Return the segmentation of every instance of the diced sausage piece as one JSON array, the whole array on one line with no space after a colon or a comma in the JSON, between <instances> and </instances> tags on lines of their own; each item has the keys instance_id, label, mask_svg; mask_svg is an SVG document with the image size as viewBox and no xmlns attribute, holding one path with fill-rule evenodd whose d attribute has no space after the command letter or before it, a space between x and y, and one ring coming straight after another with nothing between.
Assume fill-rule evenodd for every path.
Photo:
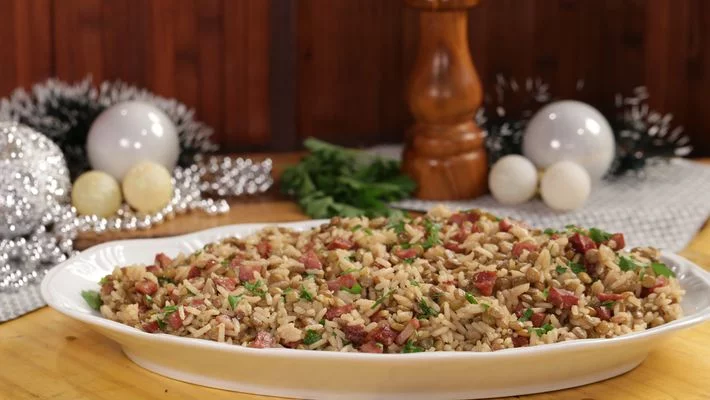
<instances>
[{"instance_id":1,"label":"diced sausage piece","mask_svg":"<svg viewBox=\"0 0 710 400\"><path fill-rule=\"evenodd\" d=\"M461 226L466 221L470 222L474 225L480 218L480 214L474 211L469 212L464 212L456 213L450 216L448 222Z\"/></svg>"},{"instance_id":2,"label":"diced sausage piece","mask_svg":"<svg viewBox=\"0 0 710 400\"><path fill-rule=\"evenodd\" d=\"M420 323L418 319L414 318L414 319L410 320L403 330L398 334L395 341L398 345L402 345L407 342L407 341L415 332L420 326Z\"/></svg>"},{"instance_id":3,"label":"diced sausage piece","mask_svg":"<svg viewBox=\"0 0 710 400\"><path fill-rule=\"evenodd\" d=\"M204 305L204 299L192 299L190 302L192 306L197 306Z\"/></svg>"},{"instance_id":4,"label":"diced sausage piece","mask_svg":"<svg viewBox=\"0 0 710 400\"><path fill-rule=\"evenodd\" d=\"M513 225L512 224L509 220L505 219L504 219L500 221L499 222L499 230L503 232L508 232Z\"/></svg>"},{"instance_id":5,"label":"diced sausage piece","mask_svg":"<svg viewBox=\"0 0 710 400\"><path fill-rule=\"evenodd\" d=\"M353 345L358 346L364 343L366 336L367 338L367 333L362 325L355 325L353 326L349 325L345 325L342 329L346 336L346 337Z\"/></svg>"},{"instance_id":6,"label":"diced sausage piece","mask_svg":"<svg viewBox=\"0 0 710 400\"><path fill-rule=\"evenodd\" d=\"M106 295L110 294L113 290L113 278L109 278L102 284L101 289L101 293L102 295Z\"/></svg>"},{"instance_id":7,"label":"diced sausage piece","mask_svg":"<svg viewBox=\"0 0 710 400\"><path fill-rule=\"evenodd\" d=\"M623 234L621 233L614 233L613 235L612 233L610 240L607 244L613 250L617 251L622 250L625 246L625 239ZM611 241L613 241L615 245L613 246L609 245Z\"/></svg>"},{"instance_id":8,"label":"diced sausage piece","mask_svg":"<svg viewBox=\"0 0 710 400\"><path fill-rule=\"evenodd\" d=\"M244 282L252 280L256 278L256 272L262 273L262 267L258 265L241 265L239 268L239 277L240 281Z\"/></svg>"},{"instance_id":9,"label":"diced sausage piece","mask_svg":"<svg viewBox=\"0 0 710 400\"><path fill-rule=\"evenodd\" d=\"M518 257L522 254L524 250L528 250L530 252L534 251L538 249L538 247L535 243L529 242L516 242L513 246L512 250L512 254L516 257Z\"/></svg>"},{"instance_id":10,"label":"diced sausage piece","mask_svg":"<svg viewBox=\"0 0 710 400\"><path fill-rule=\"evenodd\" d=\"M163 253L157 253L155 257L155 265L160 267L164 269L169 267L172 262L172 259Z\"/></svg>"},{"instance_id":11,"label":"diced sausage piece","mask_svg":"<svg viewBox=\"0 0 710 400\"><path fill-rule=\"evenodd\" d=\"M513 343L514 347L521 347L529 345L529 338L521 336L516 336L511 338Z\"/></svg>"},{"instance_id":12,"label":"diced sausage piece","mask_svg":"<svg viewBox=\"0 0 710 400\"><path fill-rule=\"evenodd\" d=\"M359 347L359 351L365 353L375 353L379 354L383 353L383 347L377 343L373 342L368 342Z\"/></svg>"},{"instance_id":13,"label":"diced sausage piece","mask_svg":"<svg viewBox=\"0 0 710 400\"><path fill-rule=\"evenodd\" d=\"M255 348L269 348L273 347L274 343L274 338L269 332L265 331L259 331L256 337L249 346Z\"/></svg>"},{"instance_id":14,"label":"diced sausage piece","mask_svg":"<svg viewBox=\"0 0 710 400\"><path fill-rule=\"evenodd\" d=\"M492 295L496 280L497 276L495 271L483 271L477 273L474 277L473 285L477 288L482 295L487 296Z\"/></svg>"},{"instance_id":15,"label":"diced sausage piece","mask_svg":"<svg viewBox=\"0 0 710 400\"><path fill-rule=\"evenodd\" d=\"M456 253L462 253L464 250L459 243L452 241L445 243L444 246L445 248L452 251Z\"/></svg>"},{"instance_id":16,"label":"diced sausage piece","mask_svg":"<svg viewBox=\"0 0 710 400\"><path fill-rule=\"evenodd\" d=\"M608 293L600 293L596 296L601 302L608 301L616 301L624 299L624 297L622 294Z\"/></svg>"},{"instance_id":17,"label":"diced sausage piece","mask_svg":"<svg viewBox=\"0 0 710 400\"><path fill-rule=\"evenodd\" d=\"M170 326L173 330L178 330L181 326L182 328L182 319L177 311L175 311L170 314L167 319Z\"/></svg>"},{"instance_id":18,"label":"diced sausage piece","mask_svg":"<svg viewBox=\"0 0 710 400\"><path fill-rule=\"evenodd\" d=\"M328 288L332 291L337 291L343 288L351 288L358 282L352 274L347 274L339 277L333 280L327 282Z\"/></svg>"},{"instance_id":19,"label":"diced sausage piece","mask_svg":"<svg viewBox=\"0 0 710 400\"><path fill-rule=\"evenodd\" d=\"M371 331L369 335L371 339L384 345L389 345L393 344L395 339L398 335L397 331L392 330L388 323L381 323L381 325Z\"/></svg>"},{"instance_id":20,"label":"diced sausage piece","mask_svg":"<svg viewBox=\"0 0 710 400\"><path fill-rule=\"evenodd\" d=\"M411 258L417 256L417 250L413 248L406 249L398 248L392 252L395 256L401 259L406 259Z\"/></svg>"},{"instance_id":21,"label":"diced sausage piece","mask_svg":"<svg viewBox=\"0 0 710 400\"><path fill-rule=\"evenodd\" d=\"M304 254L301 257L299 261L303 263L307 271L308 270L322 270L323 268L322 264L317 254L313 250L309 250Z\"/></svg>"},{"instance_id":22,"label":"diced sausage piece","mask_svg":"<svg viewBox=\"0 0 710 400\"><path fill-rule=\"evenodd\" d=\"M151 295L155 293L157 291L158 287L156 283L152 281L147 279L142 280L135 283L135 287L136 291L146 295Z\"/></svg>"},{"instance_id":23,"label":"diced sausage piece","mask_svg":"<svg viewBox=\"0 0 710 400\"><path fill-rule=\"evenodd\" d=\"M660 276L656 278L656 283L652 286L649 288L642 288L640 296L644 298L651 294L652 293L654 293L656 288L659 288L667 285L668 282L664 276Z\"/></svg>"},{"instance_id":24,"label":"diced sausage piece","mask_svg":"<svg viewBox=\"0 0 710 400\"><path fill-rule=\"evenodd\" d=\"M599 307L595 307L595 309L597 313L597 318L598 316L601 320L606 321L610 320L612 311L608 308L603 306L597 306Z\"/></svg>"},{"instance_id":25,"label":"diced sausage piece","mask_svg":"<svg viewBox=\"0 0 710 400\"><path fill-rule=\"evenodd\" d=\"M237 283L236 279L227 277L223 277L225 278L215 278L213 279L216 285L217 285L221 286L230 291L233 291L236 287Z\"/></svg>"},{"instance_id":26,"label":"diced sausage piece","mask_svg":"<svg viewBox=\"0 0 710 400\"><path fill-rule=\"evenodd\" d=\"M198 267L194 266L189 270L187 278L190 279L196 278L201 276L201 271Z\"/></svg>"},{"instance_id":27,"label":"diced sausage piece","mask_svg":"<svg viewBox=\"0 0 710 400\"><path fill-rule=\"evenodd\" d=\"M344 314L350 313L354 308L354 304L348 304L343 306L337 307L332 307L328 309L324 317L328 320L332 320L341 316Z\"/></svg>"},{"instance_id":28,"label":"diced sausage piece","mask_svg":"<svg viewBox=\"0 0 710 400\"><path fill-rule=\"evenodd\" d=\"M153 322L146 323L142 325L142 328L145 332L150 333L155 333L160 331L160 329L159 325L157 321L151 321Z\"/></svg>"},{"instance_id":29,"label":"diced sausage piece","mask_svg":"<svg viewBox=\"0 0 710 400\"><path fill-rule=\"evenodd\" d=\"M534 327L541 327L543 324L546 314L541 312L536 312L538 313L533 313L533 314L530 319Z\"/></svg>"},{"instance_id":30,"label":"diced sausage piece","mask_svg":"<svg viewBox=\"0 0 710 400\"><path fill-rule=\"evenodd\" d=\"M586 253L589 249L596 249L597 247L596 243L590 238L577 232L569 238L569 241L575 251L582 254Z\"/></svg>"},{"instance_id":31,"label":"diced sausage piece","mask_svg":"<svg viewBox=\"0 0 710 400\"><path fill-rule=\"evenodd\" d=\"M263 240L257 244L257 251L260 255L262 258L266 258L270 257L272 250L271 244L266 240Z\"/></svg>"},{"instance_id":32,"label":"diced sausage piece","mask_svg":"<svg viewBox=\"0 0 710 400\"><path fill-rule=\"evenodd\" d=\"M555 288L554 287L549 290L548 300L554 305L559 308L570 308L574 305L578 304L578 299L576 295L572 292L568 290Z\"/></svg>"},{"instance_id":33,"label":"diced sausage piece","mask_svg":"<svg viewBox=\"0 0 710 400\"><path fill-rule=\"evenodd\" d=\"M347 239L339 238L335 238L328 244L327 249L329 250L340 249L344 249L346 250L350 249L354 246L353 242Z\"/></svg>"},{"instance_id":34,"label":"diced sausage piece","mask_svg":"<svg viewBox=\"0 0 710 400\"><path fill-rule=\"evenodd\" d=\"M147 266L146 269L147 272L150 272L157 276L161 274L162 273L162 269L160 266L156 265L150 265L152 266Z\"/></svg>"}]
</instances>

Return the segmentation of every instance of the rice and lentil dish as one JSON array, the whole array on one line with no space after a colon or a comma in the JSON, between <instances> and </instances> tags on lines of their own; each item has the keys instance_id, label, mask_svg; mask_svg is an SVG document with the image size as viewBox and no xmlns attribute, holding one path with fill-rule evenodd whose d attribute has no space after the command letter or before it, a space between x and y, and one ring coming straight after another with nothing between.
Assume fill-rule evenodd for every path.
<instances>
[{"instance_id":1,"label":"rice and lentil dish","mask_svg":"<svg viewBox=\"0 0 710 400\"><path fill-rule=\"evenodd\" d=\"M170 257L158 252L152 265L119 267L100 281L100 311L103 316L150 333L164 333L260 348L275 347L352 352L391 353L430 351L488 351L589 338L608 338L661 325L681 317L680 301L683 294L672 271L659 261L659 252L652 248L636 248L626 252L623 234L569 226L563 231L533 229L520 222L495 217L477 210L453 213L441 207L422 217L396 220L357 218L335 218L320 227L301 232L272 226L245 238L230 238L208 245L193 254Z\"/></svg>"}]
</instances>

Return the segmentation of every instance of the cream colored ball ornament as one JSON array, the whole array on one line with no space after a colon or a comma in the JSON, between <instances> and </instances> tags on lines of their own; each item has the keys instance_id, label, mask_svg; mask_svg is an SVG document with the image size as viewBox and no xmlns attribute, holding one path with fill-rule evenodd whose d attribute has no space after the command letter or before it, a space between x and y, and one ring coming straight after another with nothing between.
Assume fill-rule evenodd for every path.
<instances>
[{"instance_id":1,"label":"cream colored ball ornament","mask_svg":"<svg viewBox=\"0 0 710 400\"><path fill-rule=\"evenodd\" d=\"M72 204L80 215L96 215L102 217L109 217L115 214L122 204L122 198L120 186L116 180L110 175L101 171L90 171L83 174L75 181L71 192Z\"/></svg>"},{"instance_id":2,"label":"cream colored ball ornament","mask_svg":"<svg viewBox=\"0 0 710 400\"><path fill-rule=\"evenodd\" d=\"M133 166L126 174L122 183L123 193L126 201L131 207L140 212L147 213L151 213L159 211L169 203L172 197L173 191L172 177L167 169L160 164L154 162L144 161Z\"/></svg>"},{"instance_id":3,"label":"cream colored ball ornament","mask_svg":"<svg viewBox=\"0 0 710 400\"><path fill-rule=\"evenodd\" d=\"M550 208L560 211L569 211L577 209L583 206L590 194L591 190L591 179L585 168L574 162L568 161L561 161L553 165L546 170L543 175L540 182L540 193L543 200Z\"/></svg>"},{"instance_id":4,"label":"cream colored ball ornament","mask_svg":"<svg viewBox=\"0 0 710 400\"><path fill-rule=\"evenodd\" d=\"M588 104L577 101L566 100L552 103L544 107L532 117L526 128L523 138L522 154L535 164L538 168L545 169L557 162L565 160L574 161L586 169L593 182L600 180L606 173L612 164L616 148L615 140L612 129L605 117L597 110Z\"/></svg>"},{"instance_id":5,"label":"cream colored ball ornament","mask_svg":"<svg viewBox=\"0 0 710 400\"><path fill-rule=\"evenodd\" d=\"M508 155L498 160L493 166L489 174L489 188L494 198L502 204L510 205L521 204L531 199L536 193L538 181L538 175L535 165L523 156L517 155Z\"/></svg>"},{"instance_id":6,"label":"cream colored ball ornament","mask_svg":"<svg viewBox=\"0 0 710 400\"><path fill-rule=\"evenodd\" d=\"M180 149L178 134L174 124L163 111L149 103L137 101L130 101L117 104L103 111L92 124L87 139L86 147L88 159L93 169L104 171L119 180L123 179L128 170L140 161L152 161L162 165L171 171L175 168L179 157Z\"/></svg>"}]
</instances>

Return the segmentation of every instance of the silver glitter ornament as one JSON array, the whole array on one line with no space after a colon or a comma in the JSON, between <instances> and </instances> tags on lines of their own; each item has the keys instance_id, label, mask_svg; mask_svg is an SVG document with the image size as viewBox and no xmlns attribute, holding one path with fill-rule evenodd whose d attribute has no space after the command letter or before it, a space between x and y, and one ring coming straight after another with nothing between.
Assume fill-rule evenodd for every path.
<instances>
[{"instance_id":1,"label":"silver glitter ornament","mask_svg":"<svg viewBox=\"0 0 710 400\"><path fill-rule=\"evenodd\" d=\"M67 203L70 189L69 174L61 150L48 138L28 127L12 122L0 122L0 222L0 238L10 238L28 234L42 222L50 205Z\"/></svg>"}]
</instances>

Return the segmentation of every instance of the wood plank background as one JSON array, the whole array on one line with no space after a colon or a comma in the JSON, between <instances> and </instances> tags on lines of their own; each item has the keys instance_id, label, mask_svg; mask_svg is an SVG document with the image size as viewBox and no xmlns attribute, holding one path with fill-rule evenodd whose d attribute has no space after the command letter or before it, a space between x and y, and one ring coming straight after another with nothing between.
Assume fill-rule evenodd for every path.
<instances>
[{"instance_id":1,"label":"wood plank background","mask_svg":"<svg viewBox=\"0 0 710 400\"><path fill-rule=\"evenodd\" d=\"M304 137L315 136L342 143L356 145L398 141L411 121L403 96L407 75L415 55L418 30L416 14L395 0L0 0L0 98L8 95L15 87L25 87L51 76L76 81L91 73L95 80L120 79L178 99L197 110L197 117L215 128L217 140L225 151L286 150L297 148ZM710 114L705 97L710 91L710 1L702 0L484 0L470 14L470 48L483 83L489 88L498 73L517 78L538 77L549 83L555 97L583 99L601 108L609 108L616 92L628 92L637 85L647 85L654 109L673 113L694 139L697 155L710 155ZM580 79L585 83L582 92L576 89Z\"/></svg>"}]
</instances>

